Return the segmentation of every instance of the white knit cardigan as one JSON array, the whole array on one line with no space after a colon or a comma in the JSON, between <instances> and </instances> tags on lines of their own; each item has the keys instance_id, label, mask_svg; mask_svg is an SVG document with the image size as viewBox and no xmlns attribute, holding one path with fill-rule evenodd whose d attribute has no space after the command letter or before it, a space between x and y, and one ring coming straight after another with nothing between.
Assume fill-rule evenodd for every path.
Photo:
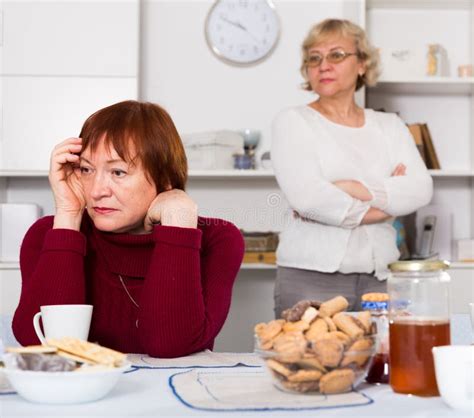
<instances>
[{"instance_id":1,"label":"white knit cardigan","mask_svg":"<svg viewBox=\"0 0 474 418\"><path fill-rule=\"evenodd\" d=\"M357 260L357 248L347 247L352 234L364 234L371 256L363 261L365 270L374 271L377 278L384 279L388 276L387 264L398 259L399 253L396 244L396 233L392 225L393 219L370 225L359 225L370 206L379 208L394 217L408 214L429 203L433 192L432 180L405 124L395 114L365 110L365 125L360 128L351 128L333 123L309 106L299 106L283 110L276 116L272 128L271 158L277 181L290 206L289 214L286 218L277 252L277 264L281 266L329 272L338 271L347 260ZM335 180L357 180L363 183L373 195L373 199L367 203L353 198L332 184ZM398 163L402 163L407 167L405 176L392 177L391 174ZM292 216L295 210L301 218Z\"/></svg>"}]
</instances>

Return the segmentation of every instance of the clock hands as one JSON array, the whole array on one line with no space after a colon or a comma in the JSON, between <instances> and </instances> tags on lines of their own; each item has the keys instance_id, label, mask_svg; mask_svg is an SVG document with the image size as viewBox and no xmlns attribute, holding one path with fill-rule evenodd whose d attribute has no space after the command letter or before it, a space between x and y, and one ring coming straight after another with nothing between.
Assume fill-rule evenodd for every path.
<instances>
[{"instance_id":1,"label":"clock hands","mask_svg":"<svg viewBox=\"0 0 474 418\"><path fill-rule=\"evenodd\" d=\"M260 43L260 41L244 26L239 22L233 21L224 16L220 16L221 19L227 23L236 27L247 33L252 39L258 43Z\"/></svg>"},{"instance_id":2,"label":"clock hands","mask_svg":"<svg viewBox=\"0 0 474 418\"><path fill-rule=\"evenodd\" d=\"M227 23L234 26L238 27L240 29L248 32L246 28L241 24L239 23L241 22L236 22L229 19L224 16L220 16L221 19Z\"/></svg>"}]
</instances>

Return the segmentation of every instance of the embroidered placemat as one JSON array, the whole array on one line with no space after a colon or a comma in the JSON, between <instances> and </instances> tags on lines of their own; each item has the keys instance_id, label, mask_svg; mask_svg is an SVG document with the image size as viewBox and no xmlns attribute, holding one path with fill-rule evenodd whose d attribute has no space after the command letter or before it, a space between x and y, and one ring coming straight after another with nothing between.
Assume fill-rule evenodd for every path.
<instances>
[{"instance_id":1,"label":"embroidered placemat","mask_svg":"<svg viewBox=\"0 0 474 418\"><path fill-rule=\"evenodd\" d=\"M174 374L169 379L169 384L175 396L185 405L193 409L219 411L257 411L280 410L302 410L361 406L369 404L374 401L363 393L355 391L343 394L331 395L289 393L279 389L272 384L271 377L262 369L235 368L231 369L209 370L195 369Z\"/></svg>"},{"instance_id":2,"label":"embroidered placemat","mask_svg":"<svg viewBox=\"0 0 474 418\"><path fill-rule=\"evenodd\" d=\"M263 365L263 361L259 357L252 353L218 353L210 350L206 350L189 356L174 358L156 358L141 354L128 354L127 358L135 367L148 368L167 369L174 368L178 369L199 368L225 368L241 366L250 367L259 367Z\"/></svg>"}]
</instances>

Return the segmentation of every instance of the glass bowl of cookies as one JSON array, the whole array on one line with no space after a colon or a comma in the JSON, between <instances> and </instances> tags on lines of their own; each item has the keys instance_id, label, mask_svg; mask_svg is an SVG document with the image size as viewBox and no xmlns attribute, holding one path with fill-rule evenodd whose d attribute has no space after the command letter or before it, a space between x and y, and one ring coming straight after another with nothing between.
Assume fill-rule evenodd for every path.
<instances>
[{"instance_id":1,"label":"glass bowl of cookies","mask_svg":"<svg viewBox=\"0 0 474 418\"><path fill-rule=\"evenodd\" d=\"M376 350L377 339L376 330L369 311L345 313L349 302L341 295L330 300L322 302L304 300L282 313L282 318L265 323L260 323L255 326L255 353L263 359L274 385L285 391L304 393L334 394L348 392L357 387L365 379Z\"/></svg>"},{"instance_id":2,"label":"glass bowl of cookies","mask_svg":"<svg viewBox=\"0 0 474 418\"><path fill-rule=\"evenodd\" d=\"M1 370L17 393L26 400L37 403L60 404L68 404L90 402L103 398L114 388L122 374L130 368L130 364L126 359L126 355L111 349L89 342L71 338L63 338L55 340L48 340L48 346L31 346L11 348L7 348L7 353L3 355L3 361L5 365Z\"/></svg>"}]
</instances>

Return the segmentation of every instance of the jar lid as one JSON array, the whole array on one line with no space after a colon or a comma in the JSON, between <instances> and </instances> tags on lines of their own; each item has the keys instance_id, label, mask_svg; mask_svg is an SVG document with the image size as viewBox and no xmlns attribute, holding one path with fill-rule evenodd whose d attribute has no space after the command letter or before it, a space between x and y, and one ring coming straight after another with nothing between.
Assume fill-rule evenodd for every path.
<instances>
[{"instance_id":1,"label":"jar lid","mask_svg":"<svg viewBox=\"0 0 474 418\"><path fill-rule=\"evenodd\" d=\"M442 260L408 260L404 261L399 261L389 264L388 267L392 272L415 272L432 271L445 270L449 268L450 264L448 261Z\"/></svg>"}]
</instances>

